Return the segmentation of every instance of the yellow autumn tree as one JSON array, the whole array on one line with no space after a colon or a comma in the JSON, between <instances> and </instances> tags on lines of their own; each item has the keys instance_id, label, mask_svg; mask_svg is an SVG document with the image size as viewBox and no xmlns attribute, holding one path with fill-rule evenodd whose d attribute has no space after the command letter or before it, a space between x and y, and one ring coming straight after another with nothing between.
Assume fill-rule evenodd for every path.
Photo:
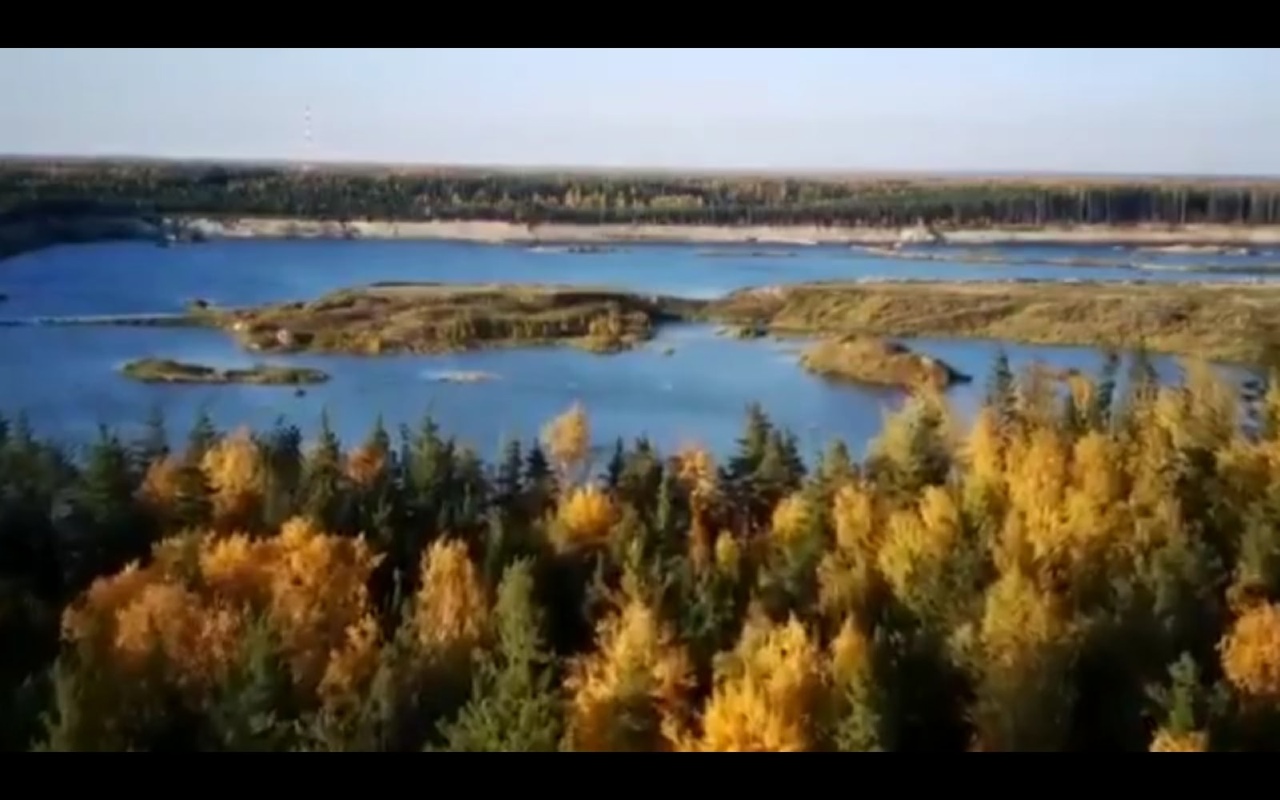
<instances>
[{"instance_id":1,"label":"yellow autumn tree","mask_svg":"<svg viewBox=\"0 0 1280 800\"><path fill-rule=\"evenodd\" d=\"M424 552L420 567L420 587L415 597L412 621L417 643L424 653L430 654L450 664L464 662L470 658L474 649L483 643L488 633L489 607L482 580L464 542L455 539L436 541Z\"/></svg>"},{"instance_id":2,"label":"yellow autumn tree","mask_svg":"<svg viewBox=\"0 0 1280 800\"><path fill-rule=\"evenodd\" d=\"M1208 737L1206 733L1198 731L1177 734L1161 729L1155 735L1149 748L1149 752L1208 752Z\"/></svg>"},{"instance_id":3,"label":"yellow autumn tree","mask_svg":"<svg viewBox=\"0 0 1280 800\"><path fill-rule=\"evenodd\" d=\"M894 511L888 519L886 539L878 551L876 564L891 590L906 606L922 616L929 616L944 611L948 600L944 593L944 579L962 535L962 520L959 509L948 490L938 487L927 487L923 493L916 507Z\"/></svg>"},{"instance_id":4,"label":"yellow autumn tree","mask_svg":"<svg viewBox=\"0 0 1280 800\"><path fill-rule=\"evenodd\" d=\"M1069 675L1076 653L1076 631L1057 600L1041 591L1033 579L1016 569L1004 573L988 590L982 617L976 627L965 626L957 633L955 643L963 663L968 663L975 676L975 702L972 715L977 738L973 749L987 752L1056 751L1063 746L1074 701Z\"/></svg>"},{"instance_id":5,"label":"yellow autumn tree","mask_svg":"<svg viewBox=\"0 0 1280 800\"><path fill-rule=\"evenodd\" d=\"M832 503L832 518L835 535L834 547L824 555L818 566L819 608L836 622L851 613L867 615L881 580L876 567L884 532L883 517L878 508L873 488L860 483L844 485L836 491Z\"/></svg>"},{"instance_id":6,"label":"yellow autumn tree","mask_svg":"<svg viewBox=\"0 0 1280 800\"><path fill-rule=\"evenodd\" d=\"M738 580L742 574L743 564L743 555L742 548L737 539L730 533L723 530L716 539L714 549L714 562L717 570L725 577L732 580Z\"/></svg>"},{"instance_id":7,"label":"yellow autumn tree","mask_svg":"<svg viewBox=\"0 0 1280 800\"><path fill-rule=\"evenodd\" d=\"M142 506L158 519L168 521L181 490L180 475L182 464L180 456L170 455L151 462L147 467L137 495Z\"/></svg>"},{"instance_id":8,"label":"yellow autumn tree","mask_svg":"<svg viewBox=\"0 0 1280 800\"><path fill-rule=\"evenodd\" d=\"M203 455L201 465L212 491L213 521L215 528L222 530L244 529L250 526L260 509L265 486L266 468L260 449L247 428L241 428L229 435L219 438Z\"/></svg>"},{"instance_id":9,"label":"yellow autumn tree","mask_svg":"<svg viewBox=\"0 0 1280 800\"><path fill-rule=\"evenodd\" d=\"M313 697L335 654L341 654L360 630L367 630L372 614L366 584L378 560L361 539L327 536L300 518L287 522L278 536L255 541L243 536L186 535L159 542L148 568L130 565L115 576L98 580L64 615L64 636L78 646L96 646L123 671L160 664L167 682L193 696L207 690L222 677L238 655L240 636L248 619L264 613L278 634L297 687L303 697Z\"/></svg>"},{"instance_id":10,"label":"yellow autumn tree","mask_svg":"<svg viewBox=\"0 0 1280 800\"><path fill-rule=\"evenodd\" d=\"M1228 681L1245 700L1253 705L1264 704L1273 708L1280 700L1280 604L1266 604L1253 607L1238 617L1219 645L1223 671Z\"/></svg>"},{"instance_id":11,"label":"yellow autumn tree","mask_svg":"<svg viewBox=\"0 0 1280 800\"><path fill-rule=\"evenodd\" d=\"M357 710L376 672L382 645L382 634L376 618L367 613L345 629L345 641L330 650L325 670L318 686L318 693L324 709L332 713L349 713Z\"/></svg>"},{"instance_id":12,"label":"yellow autumn tree","mask_svg":"<svg viewBox=\"0 0 1280 800\"><path fill-rule=\"evenodd\" d=\"M713 533L716 522L716 509L721 499L721 495L715 463L711 455L704 448L687 445L679 450L674 460L678 480L688 494L691 514L690 529L690 552L695 564L700 568L707 563L713 544Z\"/></svg>"},{"instance_id":13,"label":"yellow autumn tree","mask_svg":"<svg viewBox=\"0 0 1280 800\"><path fill-rule=\"evenodd\" d=\"M582 404L575 402L569 409L548 423L543 429L542 438L548 455L552 464L565 484L575 483L587 466L591 443L591 428L588 415Z\"/></svg>"},{"instance_id":14,"label":"yellow autumn tree","mask_svg":"<svg viewBox=\"0 0 1280 800\"><path fill-rule=\"evenodd\" d=\"M568 712L567 743L571 749L586 751L659 751L672 749L671 732L680 730L688 714L689 695L694 686L692 666L684 649L677 644L670 628L639 597L630 597L617 612L606 617L597 628L595 651L572 662L566 685L571 697Z\"/></svg>"},{"instance_id":15,"label":"yellow autumn tree","mask_svg":"<svg viewBox=\"0 0 1280 800\"><path fill-rule=\"evenodd\" d=\"M964 446L965 459L968 469L966 477L970 482L977 483L992 489L997 489L1003 485L1005 466L1006 432L1001 429L999 416L996 410L988 406L983 406L979 411L971 427Z\"/></svg>"},{"instance_id":16,"label":"yellow autumn tree","mask_svg":"<svg viewBox=\"0 0 1280 800\"><path fill-rule=\"evenodd\" d=\"M612 528L619 518L619 512L616 504L610 496L593 485L572 487L558 504L556 516L550 529L553 544L560 552L569 552L582 549L603 546L608 542Z\"/></svg>"},{"instance_id":17,"label":"yellow autumn tree","mask_svg":"<svg viewBox=\"0 0 1280 800\"><path fill-rule=\"evenodd\" d=\"M778 625L757 614L749 619L734 651L717 659L715 687L702 716L700 735L681 739L681 749L696 751L738 752L798 752L812 749L817 744L813 723L824 694L824 660L819 649L801 623L793 617L786 624Z\"/></svg>"},{"instance_id":18,"label":"yellow autumn tree","mask_svg":"<svg viewBox=\"0 0 1280 800\"><path fill-rule=\"evenodd\" d=\"M847 752L881 751L892 747L885 696L879 683L882 677L878 668L875 644L851 615L845 619L830 646L831 701L830 706L832 721L831 744L837 750Z\"/></svg>"},{"instance_id":19,"label":"yellow autumn tree","mask_svg":"<svg viewBox=\"0 0 1280 800\"><path fill-rule=\"evenodd\" d=\"M362 537L350 538L323 534L304 518L294 518L284 524L278 538L263 543L263 556L275 556L269 571L270 591L270 617L279 633L297 685L310 695L325 675L331 654L346 645L351 637L351 628L363 625L371 610L368 586L369 579L382 557L373 552ZM275 546L275 554L267 548Z\"/></svg>"},{"instance_id":20,"label":"yellow autumn tree","mask_svg":"<svg viewBox=\"0 0 1280 800\"><path fill-rule=\"evenodd\" d=\"M1119 445L1104 433L1089 432L1075 442L1069 468L1069 482L1063 492L1059 514L1036 517L1042 528L1030 528L1029 540L1042 574L1051 574L1062 584L1082 592L1107 582L1112 561L1126 559L1131 550L1130 533L1133 526L1124 498L1125 482Z\"/></svg>"},{"instance_id":21,"label":"yellow autumn tree","mask_svg":"<svg viewBox=\"0 0 1280 800\"><path fill-rule=\"evenodd\" d=\"M367 488L375 484L379 478L383 476L387 469L387 454L380 449L367 443L355 447L346 456L344 472L354 485L361 488Z\"/></svg>"},{"instance_id":22,"label":"yellow autumn tree","mask_svg":"<svg viewBox=\"0 0 1280 800\"><path fill-rule=\"evenodd\" d=\"M779 547L786 548L797 543L811 531L816 518L817 511L813 507L810 498L803 493L797 492L783 498L773 510L770 531L775 542Z\"/></svg>"}]
</instances>

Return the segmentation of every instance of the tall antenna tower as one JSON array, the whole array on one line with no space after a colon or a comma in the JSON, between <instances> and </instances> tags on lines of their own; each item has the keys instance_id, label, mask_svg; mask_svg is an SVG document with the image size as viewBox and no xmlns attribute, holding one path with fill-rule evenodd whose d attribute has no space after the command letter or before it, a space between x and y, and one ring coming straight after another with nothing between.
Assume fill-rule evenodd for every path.
<instances>
[{"instance_id":1,"label":"tall antenna tower","mask_svg":"<svg viewBox=\"0 0 1280 800\"><path fill-rule=\"evenodd\" d=\"M303 143L303 159L302 170L307 171L311 170L313 166L312 162L315 160L311 105L307 104L304 108Z\"/></svg>"}]
</instances>

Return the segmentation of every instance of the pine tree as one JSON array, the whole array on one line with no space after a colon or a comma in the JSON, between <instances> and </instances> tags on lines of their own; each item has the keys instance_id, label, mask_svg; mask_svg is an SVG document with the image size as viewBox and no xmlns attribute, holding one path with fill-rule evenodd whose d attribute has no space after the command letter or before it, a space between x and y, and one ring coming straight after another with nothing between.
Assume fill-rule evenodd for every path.
<instances>
[{"instance_id":1,"label":"pine tree","mask_svg":"<svg viewBox=\"0 0 1280 800\"><path fill-rule=\"evenodd\" d=\"M198 414L194 424L188 435L186 456L197 464L218 437L218 431L206 409L202 408Z\"/></svg>"},{"instance_id":2,"label":"pine tree","mask_svg":"<svg viewBox=\"0 0 1280 800\"><path fill-rule=\"evenodd\" d=\"M523 491L522 469L523 471L522 450L520 441L514 437L504 443L501 458L495 478L495 486L496 500L502 508L509 511L515 508Z\"/></svg>"},{"instance_id":3,"label":"pine tree","mask_svg":"<svg viewBox=\"0 0 1280 800\"><path fill-rule=\"evenodd\" d=\"M986 405L996 410L1002 424L1008 422L1013 413L1015 398L1015 381L1008 357L1004 349L1000 348L997 352L991 373L988 379L984 401Z\"/></svg>"},{"instance_id":4,"label":"pine tree","mask_svg":"<svg viewBox=\"0 0 1280 800\"><path fill-rule=\"evenodd\" d=\"M98 575L114 573L127 562L147 556L154 536L146 520L137 510L134 499L137 483L129 450L105 428L100 428L98 441L91 448L75 494L74 506L65 543L65 567L69 585L80 586Z\"/></svg>"},{"instance_id":5,"label":"pine tree","mask_svg":"<svg viewBox=\"0 0 1280 800\"><path fill-rule=\"evenodd\" d=\"M281 655L280 644L268 620L260 617L251 624L244 638L239 660L229 679L220 689L209 715L217 745L221 750L236 752L256 751L261 752L283 751L289 749L292 737L291 721L296 716L291 676Z\"/></svg>"},{"instance_id":6,"label":"pine tree","mask_svg":"<svg viewBox=\"0 0 1280 800\"><path fill-rule=\"evenodd\" d=\"M725 479L732 482L742 481L755 473L764 457L773 430L771 421L759 405L754 403L748 405L744 433L738 440L736 454L730 458L725 471Z\"/></svg>"},{"instance_id":7,"label":"pine tree","mask_svg":"<svg viewBox=\"0 0 1280 800\"><path fill-rule=\"evenodd\" d=\"M212 490L207 475L197 462L193 462L189 459L184 459L177 472L177 490L173 499L172 518L179 529L198 529L207 526L212 516Z\"/></svg>"},{"instance_id":8,"label":"pine tree","mask_svg":"<svg viewBox=\"0 0 1280 800\"><path fill-rule=\"evenodd\" d=\"M525 559L508 567L500 583L495 610L498 640L495 650L482 656L473 682L471 699L452 723L441 726L450 751L548 752L557 750L561 735L559 704L551 669L553 658L548 651L543 634L544 620L535 600L532 564Z\"/></svg>"},{"instance_id":9,"label":"pine tree","mask_svg":"<svg viewBox=\"0 0 1280 800\"><path fill-rule=\"evenodd\" d=\"M263 458L266 468L263 518L268 529L276 529L296 513L303 466L302 445L302 434L296 426L286 424L281 418L262 439Z\"/></svg>"},{"instance_id":10,"label":"pine tree","mask_svg":"<svg viewBox=\"0 0 1280 800\"><path fill-rule=\"evenodd\" d=\"M392 444L390 436L386 429L383 416L380 414L376 417L374 426L366 445L379 454L388 457L391 455Z\"/></svg>"},{"instance_id":11,"label":"pine tree","mask_svg":"<svg viewBox=\"0 0 1280 800\"><path fill-rule=\"evenodd\" d=\"M341 460L342 454L340 443L333 432L326 412L322 414L319 438L315 447L304 461L304 511L323 530L336 530L341 518L342 508L345 498L345 490Z\"/></svg>"},{"instance_id":12,"label":"pine tree","mask_svg":"<svg viewBox=\"0 0 1280 800\"><path fill-rule=\"evenodd\" d=\"M1127 376L1129 405L1148 399L1159 385L1159 378L1149 352L1144 345L1140 344L1133 352L1129 370Z\"/></svg>"},{"instance_id":13,"label":"pine tree","mask_svg":"<svg viewBox=\"0 0 1280 800\"><path fill-rule=\"evenodd\" d=\"M1089 423L1092 429L1100 431L1106 430L1111 426L1117 379L1120 367L1120 354L1113 349L1107 349L1088 413Z\"/></svg>"},{"instance_id":14,"label":"pine tree","mask_svg":"<svg viewBox=\"0 0 1280 800\"><path fill-rule=\"evenodd\" d=\"M165 420L162 410L159 406L153 406L148 415L143 432L134 447L137 462L142 469L166 457L170 451Z\"/></svg>"},{"instance_id":15,"label":"pine tree","mask_svg":"<svg viewBox=\"0 0 1280 800\"><path fill-rule=\"evenodd\" d=\"M540 517L549 506L556 492L556 487L550 464L539 442L535 439L530 445L525 455L524 486L528 504L528 516L533 517Z\"/></svg>"},{"instance_id":16,"label":"pine tree","mask_svg":"<svg viewBox=\"0 0 1280 800\"><path fill-rule=\"evenodd\" d=\"M626 455L625 448L622 438L618 437L615 441L613 452L607 464L605 475L606 486L614 492L618 489L626 462Z\"/></svg>"},{"instance_id":17,"label":"pine tree","mask_svg":"<svg viewBox=\"0 0 1280 800\"><path fill-rule=\"evenodd\" d=\"M100 714L104 712L96 697L97 681L103 679L92 672L88 665L75 664L68 656L62 656L51 667L51 682L53 690L52 710L45 717L46 735L34 749L49 752L106 752L124 750L126 744Z\"/></svg>"},{"instance_id":18,"label":"pine tree","mask_svg":"<svg viewBox=\"0 0 1280 800\"><path fill-rule=\"evenodd\" d=\"M823 495L829 498L830 494L840 485L853 479L856 475L856 468L846 443L842 440L833 440L824 453L817 472L816 478Z\"/></svg>"}]
</instances>

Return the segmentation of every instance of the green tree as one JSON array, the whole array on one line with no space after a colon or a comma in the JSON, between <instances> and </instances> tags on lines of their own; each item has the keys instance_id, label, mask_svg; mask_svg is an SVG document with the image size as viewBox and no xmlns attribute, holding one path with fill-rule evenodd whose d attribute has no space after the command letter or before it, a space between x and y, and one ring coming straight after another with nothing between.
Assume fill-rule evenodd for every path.
<instances>
[{"instance_id":1,"label":"green tree","mask_svg":"<svg viewBox=\"0 0 1280 800\"><path fill-rule=\"evenodd\" d=\"M498 639L496 647L481 658L472 686L471 698L454 721L442 727L448 749L456 751L547 752L556 750L562 734L562 723L552 667L553 661L543 638L544 619L536 604L532 563L524 559L507 567L499 587L495 611Z\"/></svg>"}]
</instances>

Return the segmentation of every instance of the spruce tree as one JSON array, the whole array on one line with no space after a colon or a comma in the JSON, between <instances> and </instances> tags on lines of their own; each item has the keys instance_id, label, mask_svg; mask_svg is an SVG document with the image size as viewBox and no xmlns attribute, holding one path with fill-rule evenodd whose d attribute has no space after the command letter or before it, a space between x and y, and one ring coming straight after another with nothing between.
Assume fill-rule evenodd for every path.
<instances>
[{"instance_id":1,"label":"spruce tree","mask_svg":"<svg viewBox=\"0 0 1280 800\"><path fill-rule=\"evenodd\" d=\"M306 515L324 530L334 530L340 520L342 505L345 499L341 446L329 423L328 412L322 414L320 435L317 444L304 461L304 508Z\"/></svg>"},{"instance_id":2,"label":"spruce tree","mask_svg":"<svg viewBox=\"0 0 1280 800\"><path fill-rule=\"evenodd\" d=\"M288 750L292 742L292 722L298 713L293 701L293 684L287 665L282 658L280 642L266 617L256 617L250 625L242 642L238 660L229 678L219 689L209 714L216 747L224 751L241 752L250 751L267 752Z\"/></svg>"},{"instance_id":3,"label":"spruce tree","mask_svg":"<svg viewBox=\"0 0 1280 800\"><path fill-rule=\"evenodd\" d=\"M148 554L154 536L145 517L139 512L134 500L137 483L129 450L103 426L95 444L91 447L77 487L69 526L64 529L64 567L69 586L81 586L99 575L113 573L130 560L143 558Z\"/></svg>"},{"instance_id":4,"label":"spruce tree","mask_svg":"<svg viewBox=\"0 0 1280 800\"><path fill-rule=\"evenodd\" d=\"M986 386L984 404L995 411L1002 426L1006 425L1012 420L1016 412L1016 381L1007 354L1001 347L997 352Z\"/></svg>"},{"instance_id":5,"label":"spruce tree","mask_svg":"<svg viewBox=\"0 0 1280 800\"><path fill-rule=\"evenodd\" d=\"M544 618L536 604L532 563L524 559L507 568L500 583L495 610L498 644L481 658L472 685L471 697L456 719L441 727L449 750L479 752L548 752L557 750L562 730L559 705L551 668L554 658L548 651L543 632Z\"/></svg>"}]
</instances>

